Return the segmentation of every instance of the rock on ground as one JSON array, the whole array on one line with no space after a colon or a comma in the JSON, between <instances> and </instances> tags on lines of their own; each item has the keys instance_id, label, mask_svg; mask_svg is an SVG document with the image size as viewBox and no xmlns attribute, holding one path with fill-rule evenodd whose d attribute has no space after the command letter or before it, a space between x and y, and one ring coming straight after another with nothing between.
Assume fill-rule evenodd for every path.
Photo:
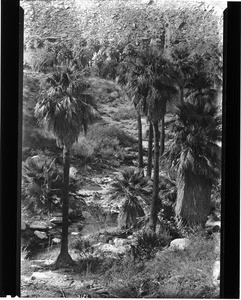
<instances>
[{"instance_id":1,"label":"rock on ground","mask_svg":"<svg viewBox=\"0 0 241 300\"><path fill-rule=\"evenodd\" d=\"M44 222L35 221L30 224L30 229L43 230L47 230L48 227L47 224L43 223Z\"/></svg>"},{"instance_id":2,"label":"rock on ground","mask_svg":"<svg viewBox=\"0 0 241 300\"><path fill-rule=\"evenodd\" d=\"M44 232L40 232L42 231L35 230L34 233L39 239L47 239L48 238L46 233Z\"/></svg>"},{"instance_id":3,"label":"rock on ground","mask_svg":"<svg viewBox=\"0 0 241 300\"><path fill-rule=\"evenodd\" d=\"M220 281L220 260L216 260L218 261L215 261L213 268L213 283L214 285L218 285Z\"/></svg>"},{"instance_id":4,"label":"rock on ground","mask_svg":"<svg viewBox=\"0 0 241 300\"><path fill-rule=\"evenodd\" d=\"M181 238L173 240L170 244L170 248L173 249L180 250L184 250L190 245L191 241L189 239L185 238Z\"/></svg>"},{"instance_id":5,"label":"rock on ground","mask_svg":"<svg viewBox=\"0 0 241 300\"><path fill-rule=\"evenodd\" d=\"M26 223L23 221L21 221L21 229L22 231L26 230Z\"/></svg>"}]
</instances>

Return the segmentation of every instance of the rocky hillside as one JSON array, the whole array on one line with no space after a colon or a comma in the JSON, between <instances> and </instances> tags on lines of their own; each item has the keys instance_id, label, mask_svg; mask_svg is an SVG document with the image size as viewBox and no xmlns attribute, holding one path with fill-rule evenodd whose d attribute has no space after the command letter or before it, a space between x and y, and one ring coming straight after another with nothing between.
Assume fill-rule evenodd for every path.
<instances>
[{"instance_id":1,"label":"rocky hillside","mask_svg":"<svg viewBox=\"0 0 241 300\"><path fill-rule=\"evenodd\" d=\"M226 5L226 2L214 1L184 1L142 0L73 0L41 1L37 0L31 1L24 0L19 1L25 12L25 41L26 45L33 40L38 39L52 38L60 37L65 40L79 39L83 37L87 39L97 39L101 41L120 41L128 39L136 39L147 36L150 38L156 38L162 40L165 33L165 26L168 18L176 31L184 26L180 20L180 15L187 12L187 16L184 16L189 26L188 31L192 34L198 23L199 31L205 32L206 36L210 35L210 29L216 28L214 34L221 37L222 33L222 12ZM207 26L206 21L210 16L213 21ZM194 18L195 22L192 22Z\"/></svg>"}]
</instances>

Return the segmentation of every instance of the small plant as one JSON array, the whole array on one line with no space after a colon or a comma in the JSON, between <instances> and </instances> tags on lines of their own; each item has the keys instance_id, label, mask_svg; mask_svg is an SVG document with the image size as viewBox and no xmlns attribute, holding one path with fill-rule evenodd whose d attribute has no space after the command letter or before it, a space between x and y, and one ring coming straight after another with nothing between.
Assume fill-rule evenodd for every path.
<instances>
[{"instance_id":1,"label":"small plant","mask_svg":"<svg viewBox=\"0 0 241 300\"><path fill-rule=\"evenodd\" d=\"M147 209L148 203L145 189L147 186L149 181L144 176L143 172L141 171L136 172L133 168L123 170L121 178L116 178L111 187L110 195L111 195L110 199L120 199L124 200L119 214L118 223L121 228L133 228L137 227L140 218L144 217Z\"/></svg>"},{"instance_id":2,"label":"small plant","mask_svg":"<svg viewBox=\"0 0 241 300\"><path fill-rule=\"evenodd\" d=\"M86 257L88 257L93 254L94 250L94 249L91 245L91 244L87 239L79 238L72 243L72 248L79 251L81 258Z\"/></svg>"},{"instance_id":3,"label":"small plant","mask_svg":"<svg viewBox=\"0 0 241 300\"><path fill-rule=\"evenodd\" d=\"M89 240L82 238L78 238L72 243L71 248L77 250L78 254L79 254L78 265L79 272L95 272L100 270L105 259L105 258L102 252L96 252L95 254L94 248Z\"/></svg>"},{"instance_id":4,"label":"small plant","mask_svg":"<svg viewBox=\"0 0 241 300\"><path fill-rule=\"evenodd\" d=\"M170 236L160 235L159 236L155 233L151 234L148 232L142 231L138 236L135 245L131 245L131 253L134 258L134 259L141 260L149 259L154 257L157 251L162 249L167 246L170 241Z\"/></svg>"}]
</instances>

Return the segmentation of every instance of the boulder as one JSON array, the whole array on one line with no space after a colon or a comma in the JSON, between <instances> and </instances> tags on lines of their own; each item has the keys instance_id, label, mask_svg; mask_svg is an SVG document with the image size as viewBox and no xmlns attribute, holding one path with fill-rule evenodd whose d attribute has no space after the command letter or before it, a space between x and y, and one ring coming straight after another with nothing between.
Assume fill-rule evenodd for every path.
<instances>
[{"instance_id":1,"label":"boulder","mask_svg":"<svg viewBox=\"0 0 241 300\"><path fill-rule=\"evenodd\" d=\"M109 96L111 98L118 98L119 97L119 93L116 91L114 91L110 93Z\"/></svg>"},{"instance_id":2,"label":"boulder","mask_svg":"<svg viewBox=\"0 0 241 300\"><path fill-rule=\"evenodd\" d=\"M48 227L46 223L38 221L35 221L30 224L30 229L42 230L44 231L48 229Z\"/></svg>"},{"instance_id":3,"label":"boulder","mask_svg":"<svg viewBox=\"0 0 241 300\"><path fill-rule=\"evenodd\" d=\"M126 147L125 146L124 151L129 152L133 152L133 148L131 147Z\"/></svg>"},{"instance_id":4,"label":"boulder","mask_svg":"<svg viewBox=\"0 0 241 300\"><path fill-rule=\"evenodd\" d=\"M143 150L144 149L148 149L148 141L142 141Z\"/></svg>"},{"instance_id":5,"label":"boulder","mask_svg":"<svg viewBox=\"0 0 241 300\"><path fill-rule=\"evenodd\" d=\"M208 220L205 225L206 228L210 228L214 231L215 231L219 228L220 231L221 227L221 221L212 221Z\"/></svg>"},{"instance_id":6,"label":"boulder","mask_svg":"<svg viewBox=\"0 0 241 300\"><path fill-rule=\"evenodd\" d=\"M57 212L53 214L55 215L53 216L58 217L62 217L62 213L61 212Z\"/></svg>"},{"instance_id":7,"label":"boulder","mask_svg":"<svg viewBox=\"0 0 241 300\"><path fill-rule=\"evenodd\" d=\"M81 233L79 232L71 232L72 235L79 235Z\"/></svg>"},{"instance_id":8,"label":"boulder","mask_svg":"<svg viewBox=\"0 0 241 300\"><path fill-rule=\"evenodd\" d=\"M38 272L34 272L31 277L31 280L40 279L46 279L47 277L47 275L43 273Z\"/></svg>"},{"instance_id":9,"label":"boulder","mask_svg":"<svg viewBox=\"0 0 241 300\"><path fill-rule=\"evenodd\" d=\"M21 229L22 231L26 230L26 223L23 221L21 221Z\"/></svg>"},{"instance_id":10,"label":"boulder","mask_svg":"<svg viewBox=\"0 0 241 300\"><path fill-rule=\"evenodd\" d=\"M111 164L114 168L115 167L119 168L121 166L120 162L114 160L114 161L111 162Z\"/></svg>"},{"instance_id":11,"label":"boulder","mask_svg":"<svg viewBox=\"0 0 241 300\"><path fill-rule=\"evenodd\" d=\"M83 211L82 214L82 216L86 219L84 220L88 220L87 221L92 219L92 215L87 211Z\"/></svg>"},{"instance_id":12,"label":"boulder","mask_svg":"<svg viewBox=\"0 0 241 300\"><path fill-rule=\"evenodd\" d=\"M70 167L69 172L69 177L73 179L77 179L78 175L77 177L78 170L74 167Z\"/></svg>"},{"instance_id":13,"label":"boulder","mask_svg":"<svg viewBox=\"0 0 241 300\"><path fill-rule=\"evenodd\" d=\"M215 262L213 266L213 282L216 286L219 282L220 280L220 260L219 260L215 261Z\"/></svg>"},{"instance_id":14,"label":"boulder","mask_svg":"<svg viewBox=\"0 0 241 300\"><path fill-rule=\"evenodd\" d=\"M184 250L190 245L191 241L189 239L185 238L181 238L177 239L174 239L170 244L170 248L174 250Z\"/></svg>"},{"instance_id":15,"label":"boulder","mask_svg":"<svg viewBox=\"0 0 241 300\"><path fill-rule=\"evenodd\" d=\"M91 171L93 169L91 167L87 165L86 168L87 171Z\"/></svg>"},{"instance_id":16,"label":"boulder","mask_svg":"<svg viewBox=\"0 0 241 300\"><path fill-rule=\"evenodd\" d=\"M61 241L61 239L57 238L53 238L52 240L53 244L59 244Z\"/></svg>"},{"instance_id":17,"label":"boulder","mask_svg":"<svg viewBox=\"0 0 241 300\"><path fill-rule=\"evenodd\" d=\"M34 233L39 239L47 239L48 237L46 233L41 231L35 230Z\"/></svg>"},{"instance_id":18,"label":"boulder","mask_svg":"<svg viewBox=\"0 0 241 300\"><path fill-rule=\"evenodd\" d=\"M42 266L43 267L48 265L52 263L54 261L50 260L31 260L31 263L35 265Z\"/></svg>"},{"instance_id":19,"label":"boulder","mask_svg":"<svg viewBox=\"0 0 241 300\"><path fill-rule=\"evenodd\" d=\"M57 216L59 217L56 216L50 220L51 223L58 224L62 224L62 218L63 220L62 216Z\"/></svg>"},{"instance_id":20,"label":"boulder","mask_svg":"<svg viewBox=\"0 0 241 300\"><path fill-rule=\"evenodd\" d=\"M113 240L116 247L122 246L126 245L128 241L126 239L118 238L114 238L114 240Z\"/></svg>"}]
</instances>

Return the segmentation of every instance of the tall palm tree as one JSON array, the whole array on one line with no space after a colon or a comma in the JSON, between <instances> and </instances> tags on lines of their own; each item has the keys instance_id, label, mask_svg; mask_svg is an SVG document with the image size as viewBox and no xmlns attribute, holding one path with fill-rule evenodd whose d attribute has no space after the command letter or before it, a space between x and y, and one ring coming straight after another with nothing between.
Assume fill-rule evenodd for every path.
<instances>
[{"instance_id":1,"label":"tall palm tree","mask_svg":"<svg viewBox=\"0 0 241 300\"><path fill-rule=\"evenodd\" d=\"M169 158L172 168L176 170L178 174L177 179L177 200L175 210L176 218L180 225L190 225L199 224L204 225L206 221L207 216L210 211L210 204L212 184L220 175L221 160L220 157L220 148L217 142L221 141L221 118L217 114L217 107L213 105L209 106L204 101L195 103L185 102L177 107L177 114L175 123L173 127L174 138L165 156Z\"/></svg>"},{"instance_id":2,"label":"tall palm tree","mask_svg":"<svg viewBox=\"0 0 241 300\"><path fill-rule=\"evenodd\" d=\"M164 118L166 111L166 102L172 100L177 91L175 80L172 75L173 74L173 70L172 66L168 60L164 58L162 52L157 47L153 47L145 44L135 48L132 48L128 59L125 63L125 67L126 73L124 77L127 83L128 90L134 101L135 107L145 115L150 122L153 130L154 144L154 173L153 198L151 208L149 227L152 231L155 231L158 211L157 212L158 196L159 174L159 157L164 153L164 138L165 134L164 129ZM149 144L149 155L152 155L152 135L150 135ZM149 163L148 174L150 174L151 157L149 157ZM159 130L159 124L161 124L161 136ZM161 150L160 147L160 139L161 141Z\"/></svg>"},{"instance_id":3,"label":"tall palm tree","mask_svg":"<svg viewBox=\"0 0 241 300\"><path fill-rule=\"evenodd\" d=\"M161 52L157 51L157 49L149 47L144 49L140 54L140 59L144 62L145 68L141 70L143 71L139 78L142 83L141 87L144 91L146 97L143 97L141 102L142 110L152 124L154 143L154 159L153 194L150 213L150 219L147 227L153 232L155 232L157 219L158 209L157 211L158 203L159 177L159 160L160 154L162 155L164 151L164 140L165 136L164 125L164 119L166 112L166 108L167 102L172 100L176 96L177 90L175 80L172 75L172 66L168 60L164 58ZM161 135L159 129L159 123L161 126ZM150 144L148 148L152 148Z\"/></svg>"},{"instance_id":4,"label":"tall palm tree","mask_svg":"<svg viewBox=\"0 0 241 300\"><path fill-rule=\"evenodd\" d=\"M143 96L143 91L139 89L139 85L138 78L139 74L138 71L141 67L136 64L137 53L138 49L132 44L127 44L123 51L124 58L119 65L117 70L118 76L118 82L122 85L124 85L126 89L128 94L132 100L137 113L137 117L138 139L138 165L141 170L144 166L143 157L142 133L142 125L141 116L142 112L139 104L140 100Z\"/></svg>"},{"instance_id":5,"label":"tall palm tree","mask_svg":"<svg viewBox=\"0 0 241 300\"><path fill-rule=\"evenodd\" d=\"M153 129L152 124L153 123L149 122L148 140L148 154L147 171L147 175L150 179L151 178L152 170L152 159L153 143Z\"/></svg>"},{"instance_id":6,"label":"tall palm tree","mask_svg":"<svg viewBox=\"0 0 241 300\"><path fill-rule=\"evenodd\" d=\"M69 191L69 179L70 157L70 150L73 143L77 141L79 135L82 130L86 133L88 124L92 122L93 116L92 110L97 108L93 98L88 91L89 85L85 82L84 78L73 73L70 69L66 68L65 70L56 71L46 79L45 85L45 89L43 93L43 99L36 104L35 113L38 118L45 126L48 130L52 131L56 138L57 145L63 149L64 174L63 193L63 201L62 211L63 213L61 251L55 263L56 267L73 264L73 261L68 252L68 221L69 199L68 195Z\"/></svg>"}]
</instances>

